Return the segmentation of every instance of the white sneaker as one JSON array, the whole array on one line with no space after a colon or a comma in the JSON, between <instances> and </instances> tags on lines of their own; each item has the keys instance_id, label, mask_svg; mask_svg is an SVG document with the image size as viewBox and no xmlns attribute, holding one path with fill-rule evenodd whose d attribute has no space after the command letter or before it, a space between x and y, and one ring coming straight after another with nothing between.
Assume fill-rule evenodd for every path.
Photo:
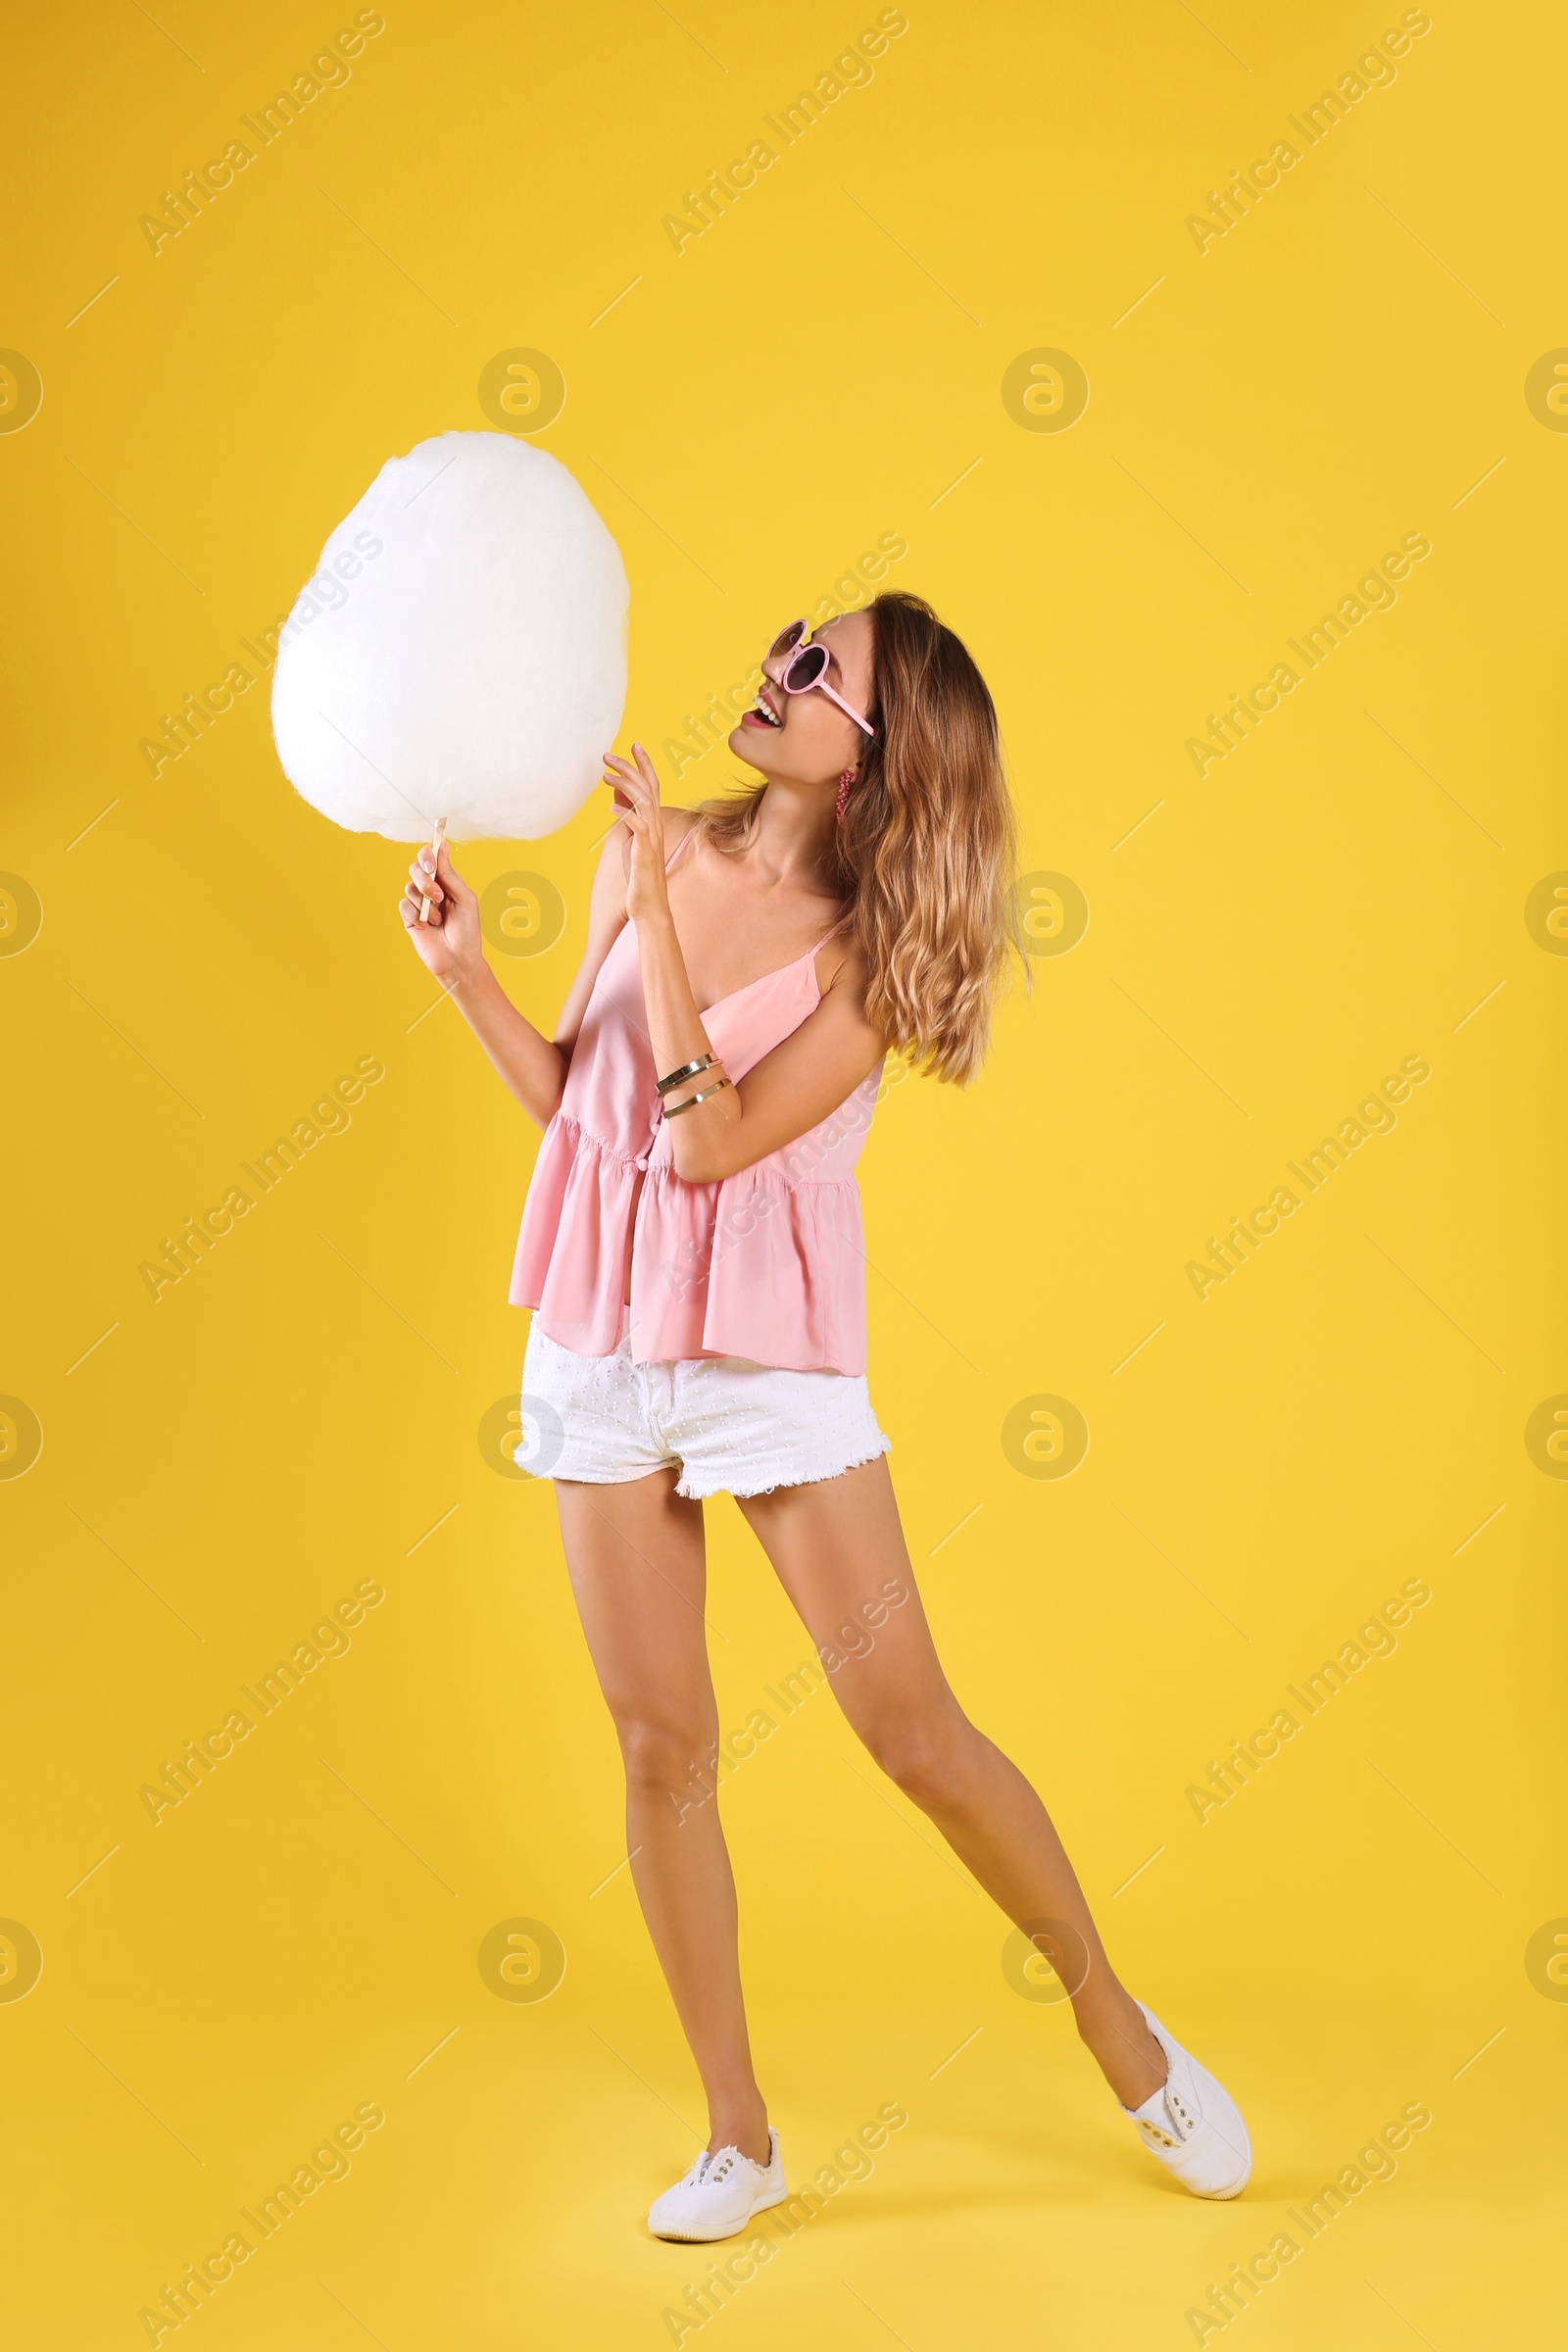
<instances>
[{"instance_id":1,"label":"white sneaker","mask_svg":"<svg viewBox=\"0 0 1568 2352\"><path fill-rule=\"evenodd\" d=\"M686 2177L656 2199L649 2212L649 2230L660 2238L692 2242L722 2240L741 2231L756 2213L781 2203L788 2194L776 2132L770 2128L768 2162L762 2166L731 2145L712 2153L701 2152Z\"/></svg>"},{"instance_id":2,"label":"white sneaker","mask_svg":"<svg viewBox=\"0 0 1568 2352\"><path fill-rule=\"evenodd\" d=\"M1221 2084L1180 2046L1146 2006L1138 2005L1167 2059L1168 2081L1137 2109L1124 2109L1151 2152L1194 2194L1223 2200L1238 2195L1251 2178L1252 2156L1250 2138L1242 2114Z\"/></svg>"}]
</instances>

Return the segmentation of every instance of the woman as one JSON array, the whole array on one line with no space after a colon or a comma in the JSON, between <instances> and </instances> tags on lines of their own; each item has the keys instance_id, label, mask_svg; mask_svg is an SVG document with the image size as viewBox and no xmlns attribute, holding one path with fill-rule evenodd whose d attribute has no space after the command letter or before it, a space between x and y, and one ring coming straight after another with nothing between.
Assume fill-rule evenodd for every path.
<instances>
[{"instance_id":1,"label":"woman","mask_svg":"<svg viewBox=\"0 0 1568 2352\"><path fill-rule=\"evenodd\" d=\"M864 1374L863 1259L854 1166L889 1049L958 1084L977 1072L1009 939L1012 829L992 698L965 648L919 598L895 592L806 634L801 621L777 638L730 747L762 780L746 796L689 810L663 807L648 756L605 757L618 810L592 886L586 952L551 1042L514 1010L483 959L475 898L441 853L420 852L400 907L422 962L449 989L506 1085L546 1132L524 1212L512 1298L535 1309L522 1376L541 1474L553 1475L566 1558L586 1635L626 1763L628 1846L638 1896L707 2093L711 2136L686 2178L655 2201L649 2227L664 2238L719 2240L787 2194L778 2145L751 2062L738 1961L735 1888L712 1791L719 1725L704 1640L704 1494L732 1493L808 1628L854 1731L1068 1985L1079 2031L1145 2143L1196 2194L1235 2196L1251 2172L1247 2129L1226 2092L1117 1982L1061 1843L1032 1787L963 1714L943 1674L917 1594Z\"/></svg>"}]
</instances>

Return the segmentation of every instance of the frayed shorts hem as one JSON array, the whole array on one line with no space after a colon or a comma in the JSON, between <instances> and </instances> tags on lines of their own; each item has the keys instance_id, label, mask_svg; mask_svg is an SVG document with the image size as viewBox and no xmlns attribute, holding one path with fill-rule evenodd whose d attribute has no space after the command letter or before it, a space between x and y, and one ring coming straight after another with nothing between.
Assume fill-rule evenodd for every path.
<instances>
[{"instance_id":1,"label":"frayed shorts hem","mask_svg":"<svg viewBox=\"0 0 1568 2352\"><path fill-rule=\"evenodd\" d=\"M627 1338L607 1357L580 1356L548 1337L534 1320L523 1368L521 1418L527 1444L514 1454L518 1468L537 1478L600 1486L630 1483L663 1469L678 1469L677 1494L696 1501L723 1492L744 1499L798 1486L822 1483L887 1454L892 1444L875 1420L864 1376L771 1367L733 1356L635 1364Z\"/></svg>"},{"instance_id":2,"label":"frayed shorts hem","mask_svg":"<svg viewBox=\"0 0 1568 2352\"><path fill-rule=\"evenodd\" d=\"M787 1478L779 1478L767 1483L743 1483L740 1479L701 1478L694 1482L690 1472L685 1470L674 1491L686 1498L704 1500L716 1494L726 1493L738 1500L753 1498L800 1487L824 1483L884 1456L891 1451L891 1440L885 1437L868 1451L858 1452L850 1459L834 1461L830 1466L801 1471Z\"/></svg>"}]
</instances>

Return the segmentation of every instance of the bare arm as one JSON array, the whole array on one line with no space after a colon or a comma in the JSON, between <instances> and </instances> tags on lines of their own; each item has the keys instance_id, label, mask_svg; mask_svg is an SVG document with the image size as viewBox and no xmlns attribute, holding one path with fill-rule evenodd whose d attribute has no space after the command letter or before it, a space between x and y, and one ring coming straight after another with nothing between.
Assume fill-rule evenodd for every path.
<instances>
[{"instance_id":1,"label":"bare arm","mask_svg":"<svg viewBox=\"0 0 1568 2352\"><path fill-rule=\"evenodd\" d=\"M623 828L616 824L604 844L591 892L586 949L552 1038L547 1040L511 1003L484 956L476 895L456 872L444 844L435 864L427 848L413 863L399 912L423 964L450 994L506 1086L532 1119L545 1126L559 1107L571 1055L597 974L626 916L626 847ZM432 900L430 923L421 926L417 919L421 894L427 890Z\"/></svg>"},{"instance_id":2,"label":"bare arm","mask_svg":"<svg viewBox=\"0 0 1568 2352\"><path fill-rule=\"evenodd\" d=\"M693 1109L678 1113L670 1129L675 1173L692 1182L715 1182L766 1156L826 1119L881 1062L886 1042L863 1012L863 981L857 956L841 950L838 966L816 1010L737 1085L720 1087ZM697 1006L669 908L665 879L664 828L673 812L660 809L658 778L645 753L635 746L636 764L611 760L629 804L623 822L630 850L624 905L636 928L650 1040L661 1076L712 1052ZM697 1077L667 1098L669 1106L715 1086L721 1072L716 1068Z\"/></svg>"}]
</instances>

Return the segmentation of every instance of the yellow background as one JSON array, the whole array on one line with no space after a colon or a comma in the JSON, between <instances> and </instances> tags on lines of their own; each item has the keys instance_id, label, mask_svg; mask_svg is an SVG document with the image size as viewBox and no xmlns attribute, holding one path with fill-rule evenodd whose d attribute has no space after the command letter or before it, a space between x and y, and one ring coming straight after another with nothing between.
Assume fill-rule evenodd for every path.
<instances>
[{"instance_id":1,"label":"yellow background","mask_svg":"<svg viewBox=\"0 0 1568 2352\"><path fill-rule=\"evenodd\" d=\"M14 260L0 337L38 368L44 405L0 450L10 513L6 866L39 894L42 931L0 966L10 1056L10 1279L1 1386L40 1417L42 1456L0 1494L7 1551L7 1914L39 1939L42 1979L1 2014L14 2340L35 2347L145 2342L137 2314L364 2101L387 2122L189 2326L217 2346L653 2345L707 2256L648 2240L641 2214L701 2139L699 2094L622 1869L617 1761L568 1600L549 1494L487 1468L477 1427L515 1383L526 1327L504 1292L534 1139L412 957L393 911L406 851L331 829L280 778L261 682L155 781L137 744L288 608L325 536L388 457L446 427L486 428L475 387L497 352L545 351L568 389L541 443L574 469L619 541L633 585L628 732L662 743L890 530L909 543L891 579L927 595L975 651L1001 708L1029 870L1070 875L1092 908L1087 935L1009 1000L977 1089L894 1088L864 1156L873 1372L917 1572L964 1702L1042 1787L1130 1983L1241 2098L1259 2163L1239 2206L1182 2198L1120 2124L1062 2009L1018 1999L1001 1974L1004 1926L817 1695L736 1774L727 1799L760 2070L800 2177L894 2098L910 2124L702 2334L733 2345L1150 2347L1195 2340L1185 2313L1410 2101L1434 2122L1237 2323L1256 2348L1543 2341L1568 2011L1526 1973L1530 1937L1568 1909L1558 1830L1562 1490L1526 1452L1527 1416L1564 1387L1552 1037L1567 967L1526 929L1528 892L1568 861L1557 784L1566 440L1526 407L1528 368L1567 340L1559 196L1563 28L1552 11L1436 3L1430 31L1235 229L1200 253L1185 219L1353 64L1398 10L909 5L907 30L718 222L677 255L661 221L877 19L873 8L389 6L384 32L217 202L154 256L137 221L352 19L293 4L252 14L172 0L20 26L7 105ZM1242 1273L1199 1302L1183 1267L1409 1054L1433 1076ZM364 1054L387 1075L199 1269L152 1303L137 1267ZM1434 552L1244 747L1198 778L1184 744L1410 531ZM729 1503L710 1512L715 1673L729 1729L808 1646ZM1184 1791L1411 1577L1434 1597L1243 1794L1200 1824ZM137 1791L365 1578L387 1598L199 1790L153 1826ZM561 944L500 967L524 1011L551 1020L580 946L597 808L546 843L468 851L470 878L542 870L567 903ZM560 1934L568 1973L543 2004L494 1998L476 1966L482 1936L519 1915ZM1004 1416L1040 1393L1077 1404L1092 1444L1070 1478L1023 1478L1002 1449ZM1092 393L1071 430L1024 431L1001 399L1006 368L1041 346L1072 354ZM720 788L735 763L712 751L674 796Z\"/></svg>"}]
</instances>

